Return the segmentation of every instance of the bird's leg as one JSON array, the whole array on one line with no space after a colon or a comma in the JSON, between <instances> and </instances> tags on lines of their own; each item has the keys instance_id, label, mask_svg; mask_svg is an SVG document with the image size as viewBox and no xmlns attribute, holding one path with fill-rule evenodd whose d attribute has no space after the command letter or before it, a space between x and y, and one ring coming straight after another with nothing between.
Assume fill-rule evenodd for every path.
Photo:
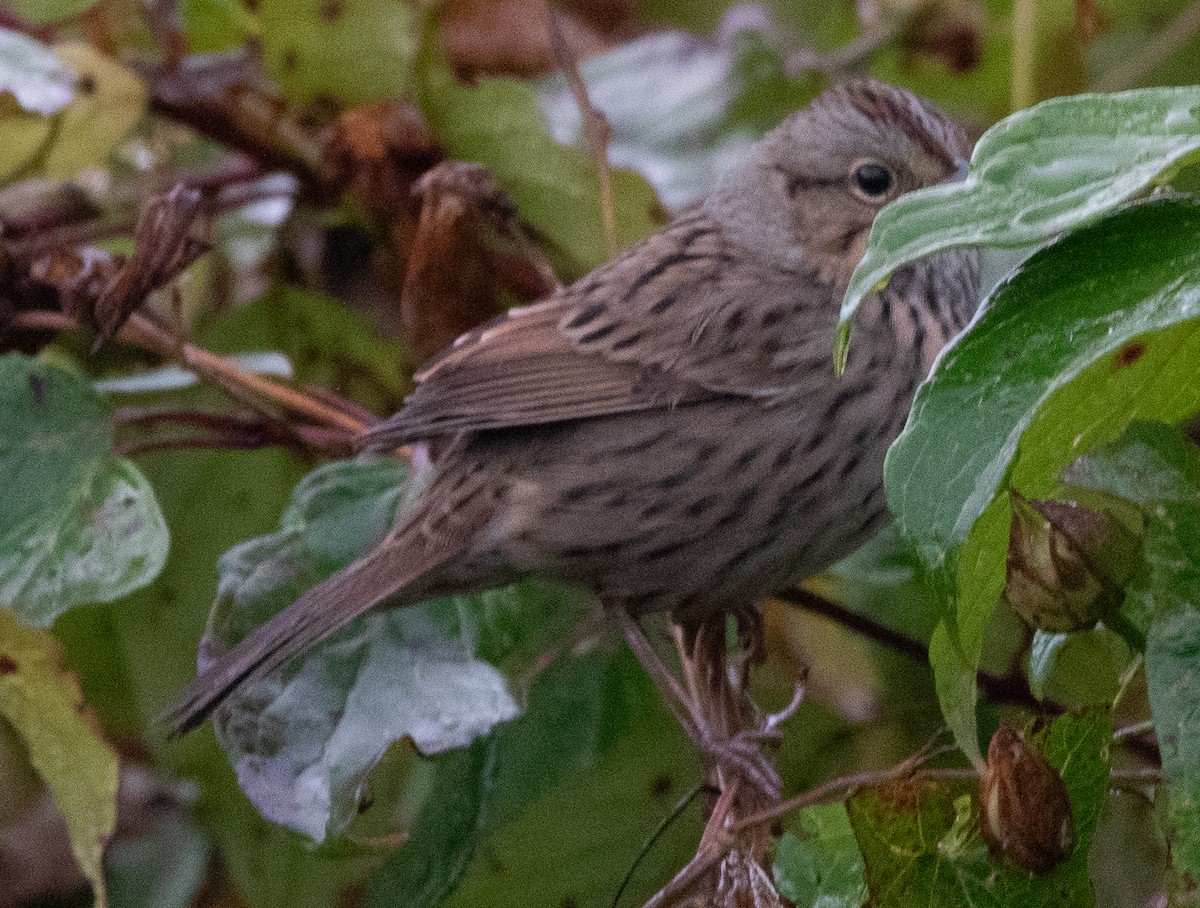
<instances>
[{"instance_id":1,"label":"bird's leg","mask_svg":"<svg viewBox=\"0 0 1200 908\"><path fill-rule=\"evenodd\" d=\"M672 629L680 655L684 683L699 736L695 739L704 757L708 780L719 787L720 793L713 805L694 859L648 903L645 908L681 908L698 904L726 906L732 905L783 906L768 872L771 834L767 823L738 823L781 803L781 782L773 760L773 747L779 740L778 726L798 708L803 695L803 682L798 684L791 703L778 713L764 714L750 698L748 687L750 652L763 650L754 644L754 634L761 641L761 622L739 623L739 642L743 648L732 658L727 646L725 614L714 614L692 624Z\"/></svg>"},{"instance_id":2,"label":"bird's leg","mask_svg":"<svg viewBox=\"0 0 1200 908\"><path fill-rule=\"evenodd\" d=\"M748 676L744 665L731 665L726 640L725 615L715 615L701 621L693 634L683 634L693 640L692 653L684 655L683 660L690 688L695 692L700 729L706 738L704 748L711 756L719 783L724 787L733 776L740 775L745 779L746 798L752 789L768 804L780 797L781 781L771 759L764 753L764 744L774 740L766 730L761 712L750 697L747 686Z\"/></svg>"},{"instance_id":3,"label":"bird's leg","mask_svg":"<svg viewBox=\"0 0 1200 908\"><path fill-rule=\"evenodd\" d=\"M660 695L690 738L699 745L702 738L698 725L698 717L695 711L695 701L681 685L661 658L635 618L621 606L609 610L616 616L628 644L659 691Z\"/></svg>"},{"instance_id":4,"label":"bird's leg","mask_svg":"<svg viewBox=\"0 0 1200 908\"><path fill-rule=\"evenodd\" d=\"M672 632L680 653L684 682L680 682L645 635L637 620L623 608L610 609L620 624L627 642L659 691L661 697L712 769L713 783L723 787L731 774L744 776L749 784L766 792L778 792L780 784L777 773L762 752L763 739L755 737L762 730L746 726L742 719L731 722L732 715L743 713L748 696L741 685L735 686L726 661L723 618L682 628L673 624Z\"/></svg>"},{"instance_id":5,"label":"bird's leg","mask_svg":"<svg viewBox=\"0 0 1200 908\"><path fill-rule=\"evenodd\" d=\"M764 749L779 744L779 726L798 709L804 694L803 679L797 684L792 702L780 712L764 716L748 695L749 660L763 652L761 618L746 620L739 614L739 640L751 656L730 662L725 633L725 616L717 614L686 626L676 624L671 627L683 670L682 683L665 663L643 631L637 620L621 607L610 610L621 625L626 640L684 730L704 756L713 783L724 789L734 776L745 779L745 789L758 792L766 807L780 796L781 781L771 758Z\"/></svg>"}]
</instances>

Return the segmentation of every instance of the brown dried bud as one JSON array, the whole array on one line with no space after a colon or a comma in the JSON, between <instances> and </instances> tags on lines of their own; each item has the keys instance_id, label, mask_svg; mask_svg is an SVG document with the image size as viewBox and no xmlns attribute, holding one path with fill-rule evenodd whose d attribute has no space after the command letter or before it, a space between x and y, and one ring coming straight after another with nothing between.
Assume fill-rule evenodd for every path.
<instances>
[{"instance_id":1,"label":"brown dried bud","mask_svg":"<svg viewBox=\"0 0 1200 908\"><path fill-rule=\"evenodd\" d=\"M1017 729L1002 723L990 741L986 766L980 778L981 831L993 860L1007 859L1021 868L1037 874L1049 873L1068 857L1074 845L1073 817L1066 787L1061 777L1040 752L1028 744Z\"/></svg>"},{"instance_id":2,"label":"brown dried bud","mask_svg":"<svg viewBox=\"0 0 1200 908\"><path fill-rule=\"evenodd\" d=\"M1121 605L1124 585L1129 578L1140 551L1141 540L1112 515L1072 502L1027 499L1014 489L1010 493L1012 508L1004 600L1032 627L1051 632L1065 632L1089 628Z\"/></svg>"}]
</instances>

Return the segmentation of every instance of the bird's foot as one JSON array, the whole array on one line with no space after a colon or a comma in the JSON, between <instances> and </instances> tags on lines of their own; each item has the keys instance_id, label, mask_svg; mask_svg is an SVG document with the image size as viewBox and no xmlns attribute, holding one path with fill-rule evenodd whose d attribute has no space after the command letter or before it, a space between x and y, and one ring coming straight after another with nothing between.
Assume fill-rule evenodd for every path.
<instances>
[{"instance_id":1,"label":"bird's foot","mask_svg":"<svg viewBox=\"0 0 1200 908\"><path fill-rule=\"evenodd\" d=\"M725 648L724 619L707 621L689 628L673 627L683 673L682 682L666 664L635 619L622 609L616 612L629 645L657 687L663 699L702 755L708 775L723 788L733 778L743 779L747 788L768 802L779 799L782 784L772 758L781 741L781 725L795 714L804 699L805 681L803 677L796 683L791 701L778 712L762 714L748 694L748 664L762 655L762 619L750 620L738 614L739 636L743 649L730 660Z\"/></svg>"}]
</instances>

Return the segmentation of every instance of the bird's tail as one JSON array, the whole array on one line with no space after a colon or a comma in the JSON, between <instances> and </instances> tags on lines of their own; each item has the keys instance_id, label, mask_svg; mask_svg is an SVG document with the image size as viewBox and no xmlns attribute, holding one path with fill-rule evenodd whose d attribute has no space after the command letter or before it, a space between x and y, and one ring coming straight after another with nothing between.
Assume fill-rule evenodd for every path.
<instances>
[{"instance_id":1,"label":"bird's tail","mask_svg":"<svg viewBox=\"0 0 1200 908\"><path fill-rule=\"evenodd\" d=\"M245 683L261 679L390 597L401 595L394 605L407 605L430 598L430 584L423 582L433 569L445 561L447 553L434 553L419 545L404 547L401 540L391 539L364 558L352 564L305 592L291 605L252 632L194 679L155 720L171 734L182 734L200 725L224 700Z\"/></svg>"}]
</instances>

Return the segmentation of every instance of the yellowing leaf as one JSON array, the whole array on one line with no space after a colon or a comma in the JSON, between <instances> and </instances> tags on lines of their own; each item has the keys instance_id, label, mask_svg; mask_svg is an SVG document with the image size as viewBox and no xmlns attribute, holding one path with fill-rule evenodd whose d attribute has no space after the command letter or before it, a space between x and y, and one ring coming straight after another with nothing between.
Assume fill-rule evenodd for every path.
<instances>
[{"instance_id":1,"label":"yellowing leaf","mask_svg":"<svg viewBox=\"0 0 1200 908\"><path fill-rule=\"evenodd\" d=\"M20 16L32 22L41 24L58 21L76 15L97 4L97 0L10 0L16 13Z\"/></svg>"},{"instance_id":2,"label":"yellowing leaf","mask_svg":"<svg viewBox=\"0 0 1200 908\"><path fill-rule=\"evenodd\" d=\"M64 665L58 643L48 631L26 628L8 611L0 607L0 713L24 740L32 763L47 784L68 825L74 857L94 887L97 908L107 906L102 867L103 851L115 825L118 772L117 756L102 737L84 703L77 679Z\"/></svg>"},{"instance_id":3,"label":"yellowing leaf","mask_svg":"<svg viewBox=\"0 0 1200 908\"><path fill-rule=\"evenodd\" d=\"M52 118L29 113L18 109L5 116L4 109L9 106L0 97L0 180L8 181L21 167L29 167L39 152L44 149L51 137L52 127Z\"/></svg>"},{"instance_id":4,"label":"yellowing leaf","mask_svg":"<svg viewBox=\"0 0 1200 908\"><path fill-rule=\"evenodd\" d=\"M44 167L46 175L70 179L86 167L103 164L145 112L146 91L142 80L131 70L83 43L72 42L55 47L55 56L77 73L76 98L63 112L57 140L47 155Z\"/></svg>"},{"instance_id":5,"label":"yellowing leaf","mask_svg":"<svg viewBox=\"0 0 1200 908\"><path fill-rule=\"evenodd\" d=\"M323 95L347 104L360 104L399 95L409 87L409 72L417 38L412 5L394 0L264 0L257 10L262 27L263 63L287 99L302 103Z\"/></svg>"}]
</instances>

